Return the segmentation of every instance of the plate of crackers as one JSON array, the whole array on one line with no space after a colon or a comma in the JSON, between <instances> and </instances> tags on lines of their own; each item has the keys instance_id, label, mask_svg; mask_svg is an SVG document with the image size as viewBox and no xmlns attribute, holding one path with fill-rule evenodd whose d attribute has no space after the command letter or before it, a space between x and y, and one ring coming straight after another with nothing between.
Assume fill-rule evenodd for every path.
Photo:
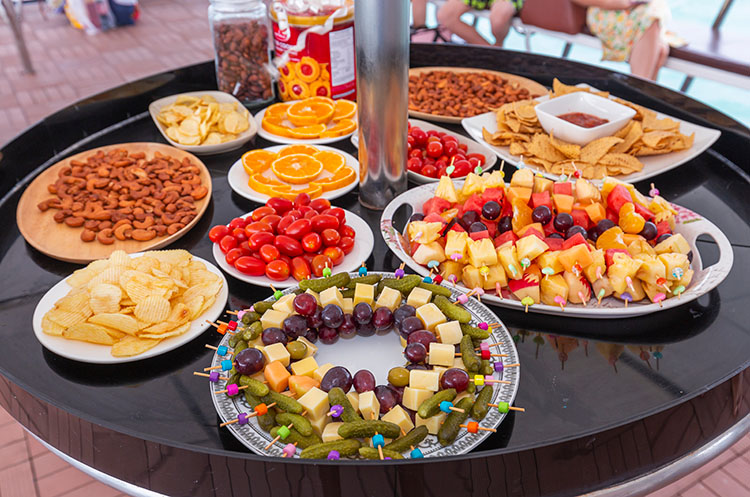
<instances>
[{"instance_id":1,"label":"plate of crackers","mask_svg":"<svg viewBox=\"0 0 750 497\"><path fill-rule=\"evenodd\" d=\"M33 313L33 327L36 337L44 347L58 355L77 361L99 364L124 363L153 357L172 350L198 337L210 326L206 321L213 321L223 312L228 296L227 282L220 270L210 263L183 250L151 251L130 255L118 249L107 258L94 261L53 286L41 299Z\"/></svg>"},{"instance_id":2,"label":"plate of crackers","mask_svg":"<svg viewBox=\"0 0 750 497\"><path fill-rule=\"evenodd\" d=\"M248 110L233 96L227 93L218 91L196 91L169 96L152 102L149 106L149 112L157 127L167 141L176 148L199 154L217 154L237 149L246 143L257 134L257 125Z\"/></svg>"},{"instance_id":3,"label":"plate of crackers","mask_svg":"<svg viewBox=\"0 0 750 497\"><path fill-rule=\"evenodd\" d=\"M518 167L527 167L548 178L559 181L569 177L583 177L599 185L604 177L611 176L625 182L641 181L680 166L704 152L720 137L721 132L672 117L610 95L584 84L574 86L566 85L555 79L549 96L506 104L495 111L462 120L462 125L472 138L487 145L501 158ZM635 116L622 128L611 136L602 137L582 146L562 141L546 133L539 122L534 107L540 102L574 92L588 92L611 99L636 111Z\"/></svg>"}]
</instances>

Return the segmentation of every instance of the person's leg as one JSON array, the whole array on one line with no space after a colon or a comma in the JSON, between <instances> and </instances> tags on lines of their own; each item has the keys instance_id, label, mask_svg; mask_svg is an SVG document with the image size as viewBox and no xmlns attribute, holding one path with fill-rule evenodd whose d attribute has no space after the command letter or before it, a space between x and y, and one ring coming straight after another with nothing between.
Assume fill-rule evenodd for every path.
<instances>
[{"instance_id":1,"label":"person's leg","mask_svg":"<svg viewBox=\"0 0 750 497\"><path fill-rule=\"evenodd\" d=\"M648 79L655 79L659 69L666 59L665 52L665 48L660 36L660 25L658 21L654 21L651 25L634 44L631 50L630 59L631 72L634 75Z\"/></svg>"},{"instance_id":2,"label":"person's leg","mask_svg":"<svg viewBox=\"0 0 750 497\"><path fill-rule=\"evenodd\" d=\"M472 9L460 0L449 0L439 8L437 15L438 23L460 37L468 43L479 45L489 45L489 42L482 37L473 27L465 23L460 20L460 16Z\"/></svg>"},{"instance_id":3,"label":"person's leg","mask_svg":"<svg viewBox=\"0 0 750 497\"><path fill-rule=\"evenodd\" d=\"M426 8L427 0L411 0L412 8L412 13L413 27L420 27L425 25L426 19Z\"/></svg>"},{"instance_id":4,"label":"person's leg","mask_svg":"<svg viewBox=\"0 0 750 497\"><path fill-rule=\"evenodd\" d=\"M490 11L490 21L492 33L495 38L495 46L502 46L505 38L509 31L512 20L515 14L515 8L511 2L507 0L496 0L493 4Z\"/></svg>"}]
</instances>

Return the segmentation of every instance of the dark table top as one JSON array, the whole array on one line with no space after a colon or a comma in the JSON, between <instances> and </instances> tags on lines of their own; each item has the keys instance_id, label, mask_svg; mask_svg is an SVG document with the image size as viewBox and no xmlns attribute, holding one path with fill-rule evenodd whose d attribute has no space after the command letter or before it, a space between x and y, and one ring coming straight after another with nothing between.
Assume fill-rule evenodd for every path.
<instances>
[{"instance_id":1,"label":"dark table top","mask_svg":"<svg viewBox=\"0 0 750 497\"><path fill-rule=\"evenodd\" d=\"M3 340L0 350L0 403L34 432L68 454L119 478L172 495L311 494L386 492L414 495L461 493L525 495L570 494L614 484L663 465L716 437L750 410L747 393L737 391L728 380L744 371L750 360L750 292L747 282L750 259L750 169L746 151L750 145L750 132L727 116L675 92L628 76L564 60L497 50L451 46L413 45L412 66L455 65L490 68L530 77L549 87L554 76L567 83L585 82L651 108L723 130L721 138L710 150L681 167L653 179L665 198L702 214L726 232L734 248L735 261L732 273L719 287L698 300L675 309L637 318L601 321L539 315L493 308L515 337L523 369L516 405L526 407L526 413L510 415L486 442L466 456L392 466L355 463L333 465L263 458L250 453L225 429L221 429L205 384L191 375L209 362L211 353L202 345L220 340L211 330L183 347L156 358L121 365L101 366L69 361L42 348L31 331L31 315L43 293L79 266L52 260L27 245L14 225L16 205L25 185L44 168L66 156L105 144L164 140L146 112L150 101L180 92L216 88L212 64L207 63L146 78L76 104L40 122L0 150L0 247L0 324ZM208 229L259 206L231 192L225 174L245 150L272 145L258 137L241 150L201 158L212 173L214 195L205 216L189 233L173 245L212 261ZM230 294L228 308L237 309L269 296L269 290L228 278ZM394 270L400 263L376 232L374 253L366 263L371 270ZM356 191L332 202L359 215L376 227L381 213L360 207ZM705 266L717 260L717 245L709 240L698 242ZM285 483L259 476L275 470ZM333 145L356 155L348 140Z\"/></svg>"}]
</instances>

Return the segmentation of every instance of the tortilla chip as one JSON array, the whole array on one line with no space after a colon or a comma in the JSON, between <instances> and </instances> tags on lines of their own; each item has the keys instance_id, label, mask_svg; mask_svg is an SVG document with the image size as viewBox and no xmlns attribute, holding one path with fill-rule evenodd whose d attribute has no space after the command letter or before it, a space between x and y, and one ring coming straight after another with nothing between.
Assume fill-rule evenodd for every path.
<instances>
[{"instance_id":1,"label":"tortilla chip","mask_svg":"<svg viewBox=\"0 0 750 497\"><path fill-rule=\"evenodd\" d=\"M624 141L620 138L611 136L609 137L603 137L589 143L581 149L580 160L592 164L596 164L615 145Z\"/></svg>"},{"instance_id":2,"label":"tortilla chip","mask_svg":"<svg viewBox=\"0 0 750 497\"><path fill-rule=\"evenodd\" d=\"M612 153L626 153L631 147L635 143L642 137L643 133L642 128L640 123L636 121L632 121L628 127L629 129L625 136L620 136L623 140L623 142L617 144L609 151Z\"/></svg>"},{"instance_id":3,"label":"tortilla chip","mask_svg":"<svg viewBox=\"0 0 750 497\"><path fill-rule=\"evenodd\" d=\"M622 153L608 153L602 157L598 164L606 165L608 170L615 168L617 168L621 174L629 174L643 169L643 163L636 158L630 155Z\"/></svg>"},{"instance_id":4,"label":"tortilla chip","mask_svg":"<svg viewBox=\"0 0 750 497\"><path fill-rule=\"evenodd\" d=\"M526 147L529 153L536 157L553 163L561 161L567 158L552 145L549 135L541 133L538 133L533 136L531 143Z\"/></svg>"},{"instance_id":5,"label":"tortilla chip","mask_svg":"<svg viewBox=\"0 0 750 497\"><path fill-rule=\"evenodd\" d=\"M678 132L680 127L680 123L669 118L658 119L655 113L644 115L643 122L643 128L645 132L654 131L669 131Z\"/></svg>"},{"instance_id":6,"label":"tortilla chip","mask_svg":"<svg viewBox=\"0 0 750 497\"><path fill-rule=\"evenodd\" d=\"M578 145L562 141L550 135L550 142L552 146L567 158L572 159L579 159L581 151L581 147Z\"/></svg>"}]
</instances>

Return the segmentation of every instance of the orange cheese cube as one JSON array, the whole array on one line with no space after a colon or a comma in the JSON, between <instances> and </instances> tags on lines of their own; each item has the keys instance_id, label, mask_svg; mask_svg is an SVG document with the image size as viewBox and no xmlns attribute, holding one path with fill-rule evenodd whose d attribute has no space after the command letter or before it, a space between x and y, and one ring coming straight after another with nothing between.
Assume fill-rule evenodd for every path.
<instances>
[{"instance_id":1,"label":"orange cheese cube","mask_svg":"<svg viewBox=\"0 0 750 497\"><path fill-rule=\"evenodd\" d=\"M523 187L519 186L512 186L507 189L506 194L509 201L512 202L516 198L522 199L524 203L528 203L530 201L532 193L532 188Z\"/></svg>"},{"instance_id":2,"label":"orange cheese cube","mask_svg":"<svg viewBox=\"0 0 750 497\"><path fill-rule=\"evenodd\" d=\"M571 213L574 201L574 197L572 195L560 194L553 194L552 196L555 207L558 213L560 212Z\"/></svg>"},{"instance_id":3,"label":"orange cheese cube","mask_svg":"<svg viewBox=\"0 0 750 497\"><path fill-rule=\"evenodd\" d=\"M292 375L288 379L288 384L290 389L295 395L295 397L300 397L306 393L314 387L320 387L320 382L308 376Z\"/></svg>"},{"instance_id":4,"label":"orange cheese cube","mask_svg":"<svg viewBox=\"0 0 750 497\"><path fill-rule=\"evenodd\" d=\"M276 392L281 392L287 389L289 378L291 375L280 361L273 361L266 366L264 370L264 376L268 384L269 388Z\"/></svg>"}]
</instances>

